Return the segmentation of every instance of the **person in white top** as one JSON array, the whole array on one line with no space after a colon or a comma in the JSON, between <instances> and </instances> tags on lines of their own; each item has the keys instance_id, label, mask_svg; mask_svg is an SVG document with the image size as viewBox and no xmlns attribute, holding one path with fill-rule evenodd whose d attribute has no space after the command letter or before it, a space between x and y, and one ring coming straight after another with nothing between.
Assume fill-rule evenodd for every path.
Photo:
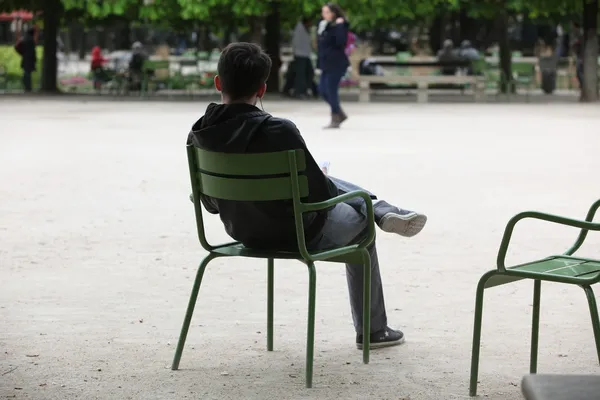
<instances>
[{"instance_id":1,"label":"person in white top","mask_svg":"<svg viewBox=\"0 0 600 400\"><path fill-rule=\"evenodd\" d=\"M312 45L312 41L310 33L310 19L304 18L297 23L293 33L292 40L294 59L290 66L290 72L288 75L288 80L285 91L289 91L293 88L295 97L306 97L308 89L313 87L314 71L311 59L311 55L313 50Z\"/></svg>"}]
</instances>

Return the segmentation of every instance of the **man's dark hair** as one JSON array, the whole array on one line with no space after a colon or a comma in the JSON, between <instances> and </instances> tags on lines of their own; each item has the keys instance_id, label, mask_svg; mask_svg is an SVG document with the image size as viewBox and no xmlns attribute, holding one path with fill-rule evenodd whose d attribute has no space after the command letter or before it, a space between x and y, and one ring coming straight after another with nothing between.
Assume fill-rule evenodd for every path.
<instances>
[{"instance_id":1,"label":"man's dark hair","mask_svg":"<svg viewBox=\"0 0 600 400\"><path fill-rule=\"evenodd\" d=\"M345 14L341 7L335 3L329 2L326 5L334 15L334 20L341 17L341 18L345 18Z\"/></svg>"},{"instance_id":2,"label":"man's dark hair","mask_svg":"<svg viewBox=\"0 0 600 400\"><path fill-rule=\"evenodd\" d=\"M234 100L249 98L259 90L266 81L270 73L272 63L268 55L257 44L242 42L232 43L225 47L220 56L218 64L218 74L220 79L222 92Z\"/></svg>"}]
</instances>

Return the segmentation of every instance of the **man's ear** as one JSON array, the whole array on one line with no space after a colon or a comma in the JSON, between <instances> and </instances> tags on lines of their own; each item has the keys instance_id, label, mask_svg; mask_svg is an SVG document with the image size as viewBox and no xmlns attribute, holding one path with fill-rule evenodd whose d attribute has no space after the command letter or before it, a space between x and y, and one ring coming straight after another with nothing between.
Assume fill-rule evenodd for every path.
<instances>
[{"instance_id":1,"label":"man's ear","mask_svg":"<svg viewBox=\"0 0 600 400\"><path fill-rule=\"evenodd\" d=\"M220 78L217 74L214 79L214 85L216 89L220 92L222 92L221 81L220 83Z\"/></svg>"},{"instance_id":2,"label":"man's ear","mask_svg":"<svg viewBox=\"0 0 600 400\"><path fill-rule=\"evenodd\" d=\"M265 82L260 88L257 93L257 97L259 98L263 98L266 91L267 86Z\"/></svg>"}]
</instances>

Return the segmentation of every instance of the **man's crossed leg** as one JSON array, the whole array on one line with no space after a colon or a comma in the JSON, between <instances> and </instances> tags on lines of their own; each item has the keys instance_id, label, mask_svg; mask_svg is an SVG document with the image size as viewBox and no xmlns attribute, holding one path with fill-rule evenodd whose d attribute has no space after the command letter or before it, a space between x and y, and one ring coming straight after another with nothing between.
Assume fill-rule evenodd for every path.
<instances>
[{"instance_id":1,"label":"man's crossed leg","mask_svg":"<svg viewBox=\"0 0 600 400\"><path fill-rule=\"evenodd\" d=\"M365 202L361 197L336 205L329 213L319 236L308 245L311 250L321 250L348 245L358 241L367 234L367 211ZM371 264L371 348L387 347L404 343L404 334L387 326L387 319L376 247L374 242L369 249ZM414 236L422 230L427 220L425 215L395 207L383 201L373 200L375 223L384 231L398 234L407 237ZM356 340L357 347L361 350L363 341L362 329L363 266L359 264L346 264L346 272L352 313L355 329L357 333ZM357 186L342 180L330 177L338 188L340 195L355 190L365 190ZM377 198L367 191L375 199Z\"/></svg>"}]
</instances>

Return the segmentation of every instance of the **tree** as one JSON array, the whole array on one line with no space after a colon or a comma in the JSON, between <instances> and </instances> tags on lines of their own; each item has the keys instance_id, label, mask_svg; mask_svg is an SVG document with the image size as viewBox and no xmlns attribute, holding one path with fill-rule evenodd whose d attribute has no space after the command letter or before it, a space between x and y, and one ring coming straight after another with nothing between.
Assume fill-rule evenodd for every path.
<instances>
[{"instance_id":1,"label":"tree","mask_svg":"<svg viewBox=\"0 0 600 400\"><path fill-rule=\"evenodd\" d=\"M45 34L41 81L41 92L52 93L57 92L57 65L56 52L57 48L56 37L63 8L60 0L31 0L29 4L32 12L41 12L43 25ZM0 11L10 11L23 7L23 2L18 0L5 0L0 2Z\"/></svg>"},{"instance_id":2,"label":"tree","mask_svg":"<svg viewBox=\"0 0 600 400\"><path fill-rule=\"evenodd\" d=\"M584 53L584 81L582 89L582 101L598 101L597 63L598 53L598 15L599 5L598 0L486 0L448 0L453 7L462 3L469 6L469 13L474 16L486 18L495 15L499 25L500 65L505 77L511 77L511 55L506 30L507 16L511 13L524 13L533 18L541 18L554 19L555 24L560 19L574 15L581 15L583 21Z\"/></svg>"},{"instance_id":3,"label":"tree","mask_svg":"<svg viewBox=\"0 0 600 400\"><path fill-rule=\"evenodd\" d=\"M583 82L581 96L582 101L591 102L598 101L598 7L599 5L598 0L583 0L583 78Z\"/></svg>"}]
</instances>

